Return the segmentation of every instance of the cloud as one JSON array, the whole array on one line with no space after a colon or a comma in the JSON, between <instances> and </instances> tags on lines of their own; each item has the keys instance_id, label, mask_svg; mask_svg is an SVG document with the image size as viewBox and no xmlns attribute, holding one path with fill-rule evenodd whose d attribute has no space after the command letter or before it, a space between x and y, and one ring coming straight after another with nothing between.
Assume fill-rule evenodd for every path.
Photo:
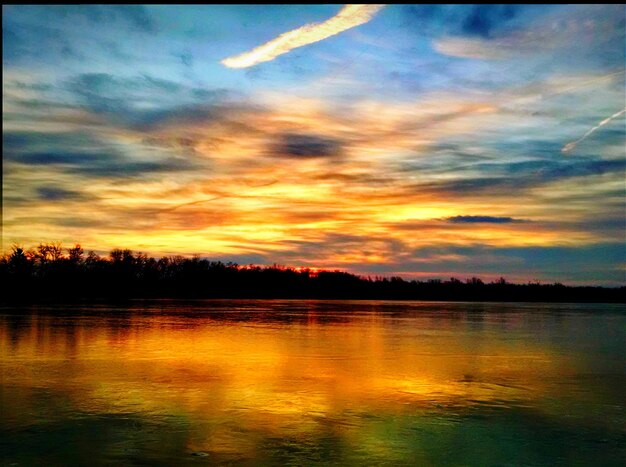
<instances>
[{"instance_id":1,"label":"cloud","mask_svg":"<svg viewBox=\"0 0 626 467\"><path fill-rule=\"evenodd\" d=\"M42 165L49 165L64 164L80 166L85 166L112 159L109 154L105 153L78 152L64 151L58 152L50 151L44 152L28 152L18 153L12 152L4 154L5 161L17 162L22 164L39 166Z\"/></svg>"},{"instance_id":2,"label":"cloud","mask_svg":"<svg viewBox=\"0 0 626 467\"><path fill-rule=\"evenodd\" d=\"M39 199L47 201L60 201L79 200L87 198L83 193L58 187L48 186L50 187L40 187L35 190Z\"/></svg>"},{"instance_id":3,"label":"cloud","mask_svg":"<svg viewBox=\"0 0 626 467\"><path fill-rule=\"evenodd\" d=\"M440 181L429 181L415 184L412 189L416 192L424 192L437 195L464 196L472 195L499 196L508 194L513 190L520 192L568 179L609 174L618 174L626 169L626 160L605 160L591 157L574 160L536 160L508 163L481 163L472 165L472 169L482 175L461 177ZM411 167L410 171L424 170L420 167ZM455 169L452 173L461 174L459 170Z\"/></svg>"},{"instance_id":4,"label":"cloud","mask_svg":"<svg viewBox=\"0 0 626 467\"><path fill-rule=\"evenodd\" d=\"M506 5L474 5L468 16L462 23L462 31L468 34L473 34L485 37L489 37L492 30L501 23L504 23L513 19L517 15L520 6L508 4Z\"/></svg>"},{"instance_id":5,"label":"cloud","mask_svg":"<svg viewBox=\"0 0 626 467\"><path fill-rule=\"evenodd\" d=\"M74 94L90 109L97 112L112 112L130 109L134 103L140 103L150 98L156 98L160 95L177 95L182 88L178 83L145 75L135 78L118 78L108 73L86 73L73 77L66 85L67 89Z\"/></svg>"},{"instance_id":6,"label":"cloud","mask_svg":"<svg viewBox=\"0 0 626 467\"><path fill-rule=\"evenodd\" d=\"M95 152L73 152L69 151L55 152L49 151L31 153L27 152L18 154L14 153L5 154L5 160L30 166L62 166L66 173L86 175L97 177L114 177L118 178L135 177L150 173L165 173L189 170L193 169L197 165L187 159L171 157L158 160L144 161L131 160L115 153Z\"/></svg>"},{"instance_id":7,"label":"cloud","mask_svg":"<svg viewBox=\"0 0 626 467\"><path fill-rule=\"evenodd\" d=\"M484 60L491 60L506 59L515 51L519 52L523 48L518 48L517 42L513 40L507 40L491 41L479 38L473 39L461 37L445 37L434 42L433 46L436 51L445 55L462 58L468 58Z\"/></svg>"},{"instance_id":8,"label":"cloud","mask_svg":"<svg viewBox=\"0 0 626 467\"><path fill-rule=\"evenodd\" d=\"M36 28L24 28L19 25L12 25L9 20L5 25L4 18L4 9L3 11L3 63L11 64L14 62L28 62L27 57L39 57L52 55L61 60L72 58L84 59L83 55L76 51L70 40L59 30L46 24Z\"/></svg>"},{"instance_id":9,"label":"cloud","mask_svg":"<svg viewBox=\"0 0 626 467\"><path fill-rule=\"evenodd\" d=\"M369 22L377 12L381 10L385 5L347 5L342 8L337 15L322 23L312 23L282 34L276 38L248 52L221 60L222 64L230 68L246 68L262 62L270 61L277 57L294 49L320 41L362 24Z\"/></svg>"},{"instance_id":10,"label":"cloud","mask_svg":"<svg viewBox=\"0 0 626 467\"><path fill-rule=\"evenodd\" d=\"M75 21L77 17L84 17L94 25L100 25L104 23L110 24L117 21L124 23L132 29L147 33L152 33L156 32L156 26L145 6L139 5L79 5L63 6L61 5L49 6L42 7L32 6L34 15L38 10L47 17L51 15L61 18L68 18Z\"/></svg>"},{"instance_id":11,"label":"cloud","mask_svg":"<svg viewBox=\"0 0 626 467\"><path fill-rule=\"evenodd\" d=\"M175 56L179 58L182 64L186 67L192 67L193 65L193 55L191 52L185 51L178 54L174 54Z\"/></svg>"},{"instance_id":12,"label":"cloud","mask_svg":"<svg viewBox=\"0 0 626 467\"><path fill-rule=\"evenodd\" d=\"M513 223L524 222L523 220L506 217L482 216L466 216L456 216L445 218L446 221L454 223L491 223L496 224Z\"/></svg>"},{"instance_id":13,"label":"cloud","mask_svg":"<svg viewBox=\"0 0 626 467\"><path fill-rule=\"evenodd\" d=\"M125 178L140 177L147 174L154 173L168 174L174 172L183 172L191 170L197 167L197 165L188 161L187 159L171 157L163 160L135 162L121 159L110 161L100 161L96 164L84 165L77 165L66 172L84 175L90 175L96 177L106 177Z\"/></svg>"},{"instance_id":14,"label":"cloud","mask_svg":"<svg viewBox=\"0 0 626 467\"><path fill-rule=\"evenodd\" d=\"M13 128L22 128L25 120L31 123L32 129L41 128L53 122L57 123L54 134L36 133L35 139L50 139L66 130L68 124L73 128L80 128L87 136L95 131L142 132L152 131L163 125L185 124L189 125L236 119L234 115L243 109L250 109L253 105L240 99L235 102L236 93L222 88L211 88L189 85L144 74L127 77L119 77L106 73L81 73L54 84L43 82L29 82L22 79L7 79L5 85L3 121L15 123ZM13 144L22 137L14 133L5 138L6 132L3 136L3 144ZM32 142L34 132L26 137Z\"/></svg>"},{"instance_id":15,"label":"cloud","mask_svg":"<svg viewBox=\"0 0 626 467\"><path fill-rule=\"evenodd\" d=\"M272 145L270 150L272 155L300 158L321 157L330 157L340 155L342 150L342 144L339 140L331 138L312 135L291 133L293 134L283 134L278 137L278 142Z\"/></svg>"},{"instance_id":16,"label":"cloud","mask_svg":"<svg viewBox=\"0 0 626 467\"><path fill-rule=\"evenodd\" d=\"M79 106L91 112L105 117L114 123L140 130L147 130L171 121L186 122L211 121L227 111L237 110L237 106L231 103L226 107L229 92L223 89L213 89L185 86L173 81L158 78L145 74L135 77L121 78L105 73L85 73L73 77L65 83L65 88L73 94ZM146 106L147 101L150 105Z\"/></svg>"},{"instance_id":17,"label":"cloud","mask_svg":"<svg viewBox=\"0 0 626 467\"><path fill-rule=\"evenodd\" d=\"M137 57L137 48L126 48L122 40L130 36L143 37L150 33L152 39L156 39L158 30L148 9L144 6L136 5L10 5L3 7L3 63L8 64L19 63L28 67L35 62L49 64L53 75L60 62L64 68L69 63L85 63L91 60L104 60L111 65L111 53L117 58L127 56L126 51L132 52L132 57ZM113 66L120 67L119 61ZM106 51L106 59L102 54Z\"/></svg>"},{"instance_id":18,"label":"cloud","mask_svg":"<svg viewBox=\"0 0 626 467\"><path fill-rule=\"evenodd\" d=\"M149 159L138 160L127 156L112 146L102 143L97 139L78 132L74 133L70 132L56 134L20 132L8 132L3 135L3 157L5 162L33 167L57 167L70 174L90 175L96 177L108 177L119 178L136 177L151 173L160 173L177 172L199 168L199 161L187 158L170 156L154 155Z\"/></svg>"},{"instance_id":19,"label":"cloud","mask_svg":"<svg viewBox=\"0 0 626 467\"><path fill-rule=\"evenodd\" d=\"M623 47L615 48L620 37L622 44L624 35L623 20L624 16L622 7L601 7L597 5L587 5L567 10L566 17L559 8L528 22L528 27L505 28L497 29L491 27L492 23L483 16L477 15L466 19L465 27L455 30L444 30L442 35L433 42L434 49L442 54L455 57L488 60L508 59L516 56L549 54L552 49L568 49L579 55L581 61L586 50L575 47L581 39L585 41L586 49L597 47L590 55L605 56L610 53L610 49L615 49L623 56Z\"/></svg>"},{"instance_id":20,"label":"cloud","mask_svg":"<svg viewBox=\"0 0 626 467\"><path fill-rule=\"evenodd\" d=\"M3 24L2 33L2 37L3 45L2 50L3 62L19 58L23 50L23 44L21 39L19 35L8 25Z\"/></svg>"},{"instance_id":21,"label":"cloud","mask_svg":"<svg viewBox=\"0 0 626 467\"><path fill-rule=\"evenodd\" d=\"M90 175L96 177L135 177L149 173L158 172L184 171L193 169L197 165L187 159L174 157L158 160L137 162L123 157L115 153L95 152L77 152L65 151L59 152L47 151L49 152L20 153L9 153L4 155L5 160L31 166L62 166L64 171L69 173Z\"/></svg>"},{"instance_id":22,"label":"cloud","mask_svg":"<svg viewBox=\"0 0 626 467\"><path fill-rule=\"evenodd\" d=\"M431 35L446 34L459 34L484 37L489 37L497 30L501 29L514 20L533 10L538 9L545 11L550 6L544 5L539 6L533 5L453 5L419 4L417 5L405 5L403 11L407 26L421 34Z\"/></svg>"},{"instance_id":23,"label":"cloud","mask_svg":"<svg viewBox=\"0 0 626 467\"><path fill-rule=\"evenodd\" d=\"M133 26L139 30L148 33L155 33L157 29L155 24L148 12L145 6L139 5L109 5L108 8L114 8L119 16L124 17ZM107 6L101 6L102 8Z\"/></svg>"}]
</instances>

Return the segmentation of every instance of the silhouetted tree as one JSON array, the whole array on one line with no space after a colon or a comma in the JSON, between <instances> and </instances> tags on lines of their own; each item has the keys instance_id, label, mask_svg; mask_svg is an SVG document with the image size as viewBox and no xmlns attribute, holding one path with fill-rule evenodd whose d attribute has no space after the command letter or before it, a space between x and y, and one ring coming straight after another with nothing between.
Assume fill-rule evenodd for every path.
<instances>
[{"instance_id":1,"label":"silhouetted tree","mask_svg":"<svg viewBox=\"0 0 626 467\"><path fill-rule=\"evenodd\" d=\"M82 262L84 251L82 247L78 244L77 244L72 248L68 248L68 259L71 263L76 264Z\"/></svg>"},{"instance_id":2,"label":"silhouetted tree","mask_svg":"<svg viewBox=\"0 0 626 467\"><path fill-rule=\"evenodd\" d=\"M17 245L13 245L11 254L9 258L8 264L9 268L9 272L17 275L22 276L32 270L32 256L28 255L24 249L24 248Z\"/></svg>"},{"instance_id":3,"label":"silhouetted tree","mask_svg":"<svg viewBox=\"0 0 626 467\"><path fill-rule=\"evenodd\" d=\"M85 261L87 265L91 267L92 266L96 264L101 260L100 256L96 254L93 250L90 250Z\"/></svg>"},{"instance_id":4,"label":"silhouetted tree","mask_svg":"<svg viewBox=\"0 0 626 467\"><path fill-rule=\"evenodd\" d=\"M626 288L568 287L559 283L543 285L538 282L523 284L510 284L503 278L487 284L475 276L463 282L455 278L447 280L407 281L398 276L366 278L340 271L323 271L292 268L276 264L266 267L252 265L240 266L232 262L210 261L196 255L190 258L179 256L153 258L141 252L135 254L129 249L114 249L104 259L91 250L85 258L81 245L68 248L65 258L60 243L40 243L35 250L27 250L15 244L9 254L0 257L0 280L3 286L3 294L0 298L22 300L40 298L175 297L338 298L449 300L549 301L600 301L626 302Z\"/></svg>"},{"instance_id":5,"label":"silhouetted tree","mask_svg":"<svg viewBox=\"0 0 626 467\"><path fill-rule=\"evenodd\" d=\"M473 278L467 279L466 284L470 285L471 286L480 286L484 285L484 283L481 279L476 277L471 277Z\"/></svg>"}]
</instances>

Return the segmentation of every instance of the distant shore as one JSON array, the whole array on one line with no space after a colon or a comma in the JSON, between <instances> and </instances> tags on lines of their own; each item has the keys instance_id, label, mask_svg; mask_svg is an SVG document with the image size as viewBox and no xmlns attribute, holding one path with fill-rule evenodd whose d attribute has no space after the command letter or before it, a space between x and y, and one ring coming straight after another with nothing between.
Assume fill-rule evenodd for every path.
<instances>
[{"instance_id":1,"label":"distant shore","mask_svg":"<svg viewBox=\"0 0 626 467\"><path fill-rule=\"evenodd\" d=\"M114 249L108 257L101 257L90 251L86 256L81 246L64 249L58 244L42 244L30 250L15 246L11 253L0 258L0 281L3 285L2 301L13 303L151 298L337 299L348 300L401 300L498 302L626 303L626 286L618 287L567 286L559 283L540 283L514 284L503 278L486 284L480 278L416 281L410 281L397 277L364 277L340 271L329 271L277 266L244 266L199 258L170 257L154 258L127 250Z\"/></svg>"}]
</instances>

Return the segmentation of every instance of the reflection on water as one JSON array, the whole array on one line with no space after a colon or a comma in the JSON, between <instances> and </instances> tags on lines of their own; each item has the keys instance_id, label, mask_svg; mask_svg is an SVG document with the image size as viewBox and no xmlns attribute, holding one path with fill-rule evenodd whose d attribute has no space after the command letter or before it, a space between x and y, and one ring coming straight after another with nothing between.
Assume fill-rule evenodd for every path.
<instances>
[{"instance_id":1,"label":"reflection on water","mask_svg":"<svg viewBox=\"0 0 626 467\"><path fill-rule=\"evenodd\" d=\"M626 404L623 399L626 380L626 316L622 305L576 305L224 300L220 301L153 301L116 305L15 308L0 307L1 402L0 425L0 452L4 464L25 465L128 464L172 465L191 464L304 464L533 465L576 464L621 465L626 455Z\"/></svg>"}]
</instances>

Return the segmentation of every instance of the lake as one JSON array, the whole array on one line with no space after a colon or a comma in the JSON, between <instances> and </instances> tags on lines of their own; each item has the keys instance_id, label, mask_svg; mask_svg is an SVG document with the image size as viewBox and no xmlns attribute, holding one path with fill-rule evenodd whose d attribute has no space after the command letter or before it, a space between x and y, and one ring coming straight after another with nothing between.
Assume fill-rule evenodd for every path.
<instances>
[{"instance_id":1,"label":"lake","mask_svg":"<svg viewBox=\"0 0 626 467\"><path fill-rule=\"evenodd\" d=\"M624 305L281 300L229 300L183 301L153 300L116 304L16 307L0 306L0 457L3 465L308 465L317 463L343 465L623 465L626 454L626 314Z\"/></svg>"}]
</instances>

